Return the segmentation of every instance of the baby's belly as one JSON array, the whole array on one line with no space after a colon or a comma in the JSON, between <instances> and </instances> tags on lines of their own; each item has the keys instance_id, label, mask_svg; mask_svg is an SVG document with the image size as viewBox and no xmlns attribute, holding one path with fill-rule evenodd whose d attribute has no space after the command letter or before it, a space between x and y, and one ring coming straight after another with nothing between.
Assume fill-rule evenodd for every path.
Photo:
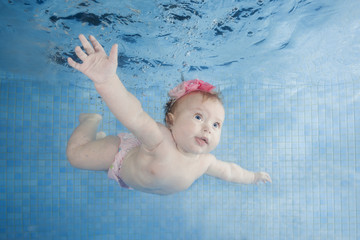
<instances>
[{"instance_id":1,"label":"baby's belly","mask_svg":"<svg viewBox=\"0 0 360 240\"><path fill-rule=\"evenodd\" d=\"M126 184L135 189L141 191L149 193L165 195L174 193L182 191L187 189L195 181L185 174L182 174L171 166L171 164L158 164L154 163L154 160L146 156L141 157L139 153L135 150L129 152L129 153L124 160L120 173L121 177Z\"/></svg>"}]
</instances>

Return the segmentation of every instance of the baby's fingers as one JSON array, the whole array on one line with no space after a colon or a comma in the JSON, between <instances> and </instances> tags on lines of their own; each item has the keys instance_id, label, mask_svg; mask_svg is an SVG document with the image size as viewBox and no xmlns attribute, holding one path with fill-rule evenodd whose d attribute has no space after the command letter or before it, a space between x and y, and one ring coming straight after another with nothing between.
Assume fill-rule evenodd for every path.
<instances>
[{"instance_id":1,"label":"baby's fingers","mask_svg":"<svg viewBox=\"0 0 360 240\"><path fill-rule=\"evenodd\" d=\"M85 49L86 53L90 55L91 54L95 52L94 48L92 46L88 41L84 35L82 34L79 35L79 40L80 40L82 44L84 49Z\"/></svg>"},{"instance_id":2,"label":"baby's fingers","mask_svg":"<svg viewBox=\"0 0 360 240\"><path fill-rule=\"evenodd\" d=\"M264 183L268 182L272 183L272 182L271 178L268 173L263 172L262 174L263 180Z\"/></svg>"},{"instance_id":3,"label":"baby's fingers","mask_svg":"<svg viewBox=\"0 0 360 240\"><path fill-rule=\"evenodd\" d=\"M78 46L75 48L75 52L78 57L83 61L85 61L86 57L87 57L86 53L84 53L82 49Z\"/></svg>"},{"instance_id":4,"label":"baby's fingers","mask_svg":"<svg viewBox=\"0 0 360 240\"><path fill-rule=\"evenodd\" d=\"M82 65L76 62L71 58L70 57L66 60L68 60L68 64L72 67L77 70L80 70L80 66Z\"/></svg>"},{"instance_id":5,"label":"baby's fingers","mask_svg":"<svg viewBox=\"0 0 360 240\"><path fill-rule=\"evenodd\" d=\"M111 49L109 56L109 60L112 62L116 65L117 65L118 49L118 45L116 44L114 44Z\"/></svg>"},{"instance_id":6,"label":"baby's fingers","mask_svg":"<svg viewBox=\"0 0 360 240\"><path fill-rule=\"evenodd\" d=\"M272 182L270 177L268 173L264 172L258 172L256 173L255 174L255 178L254 183L255 183L264 182L262 183L270 182L270 183Z\"/></svg>"},{"instance_id":7,"label":"baby's fingers","mask_svg":"<svg viewBox=\"0 0 360 240\"><path fill-rule=\"evenodd\" d=\"M104 52L104 50L100 43L98 42L94 36L90 35L89 38L93 47L94 47L95 51L96 52L100 51Z\"/></svg>"}]
</instances>

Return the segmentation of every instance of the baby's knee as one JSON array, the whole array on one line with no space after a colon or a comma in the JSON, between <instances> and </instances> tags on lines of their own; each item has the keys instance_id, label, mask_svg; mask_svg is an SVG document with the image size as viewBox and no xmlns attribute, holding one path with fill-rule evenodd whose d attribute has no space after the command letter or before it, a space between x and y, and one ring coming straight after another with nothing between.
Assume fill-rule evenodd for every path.
<instances>
[{"instance_id":1,"label":"baby's knee","mask_svg":"<svg viewBox=\"0 0 360 240\"><path fill-rule=\"evenodd\" d=\"M77 155L78 149L74 147L68 145L66 151L66 153L67 159L72 166L77 167L79 158L78 153Z\"/></svg>"}]
</instances>

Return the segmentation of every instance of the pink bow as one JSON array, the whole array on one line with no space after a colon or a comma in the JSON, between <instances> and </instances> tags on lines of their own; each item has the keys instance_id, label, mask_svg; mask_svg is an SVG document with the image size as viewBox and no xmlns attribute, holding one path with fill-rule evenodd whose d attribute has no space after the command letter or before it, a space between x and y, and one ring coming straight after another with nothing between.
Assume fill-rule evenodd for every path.
<instances>
[{"instance_id":1,"label":"pink bow","mask_svg":"<svg viewBox=\"0 0 360 240\"><path fill-rule=\"evenodd\" d=\"M183 82L171 90L170 90L168 94L171 98L176 100L189 93L195 91L211 92L211 91L216 87L208 83L198 79L193 79L195 80L191 80Z\"/></svg>"}]
</instances>

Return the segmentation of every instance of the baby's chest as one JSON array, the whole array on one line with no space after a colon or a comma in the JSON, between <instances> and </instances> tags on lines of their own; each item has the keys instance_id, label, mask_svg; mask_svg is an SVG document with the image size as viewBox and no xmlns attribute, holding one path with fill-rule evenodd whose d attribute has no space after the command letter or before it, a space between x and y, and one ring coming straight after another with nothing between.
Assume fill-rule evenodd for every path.
<instances>
[{"instance_id":1,"label":"baby's chest","mask_svg":"<svg viewBox=\"0 0 360 240\"><path fill-rule=\"evenodd\" d=\"M190 185L197 179L204 174L205 170L201 163L190 163L177 158L170 158L163 161L158 162L154 161L148 168L150 174L154 177L160 179L165 179L169 182L173 182L182 183L186 185Z\"/></svg>"}]
</instances>

